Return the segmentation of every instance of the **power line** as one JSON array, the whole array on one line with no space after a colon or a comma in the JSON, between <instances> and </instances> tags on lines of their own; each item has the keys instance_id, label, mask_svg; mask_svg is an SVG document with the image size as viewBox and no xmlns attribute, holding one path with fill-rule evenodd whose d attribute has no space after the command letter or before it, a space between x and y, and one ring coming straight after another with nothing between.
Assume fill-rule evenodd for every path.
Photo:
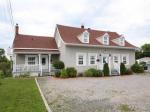
<instances>
[{"instance_id":1,"label":"power line","mask_svg":"<svg viewBox=\"0 0 150 112\"><path fill-rule=\"evenodd\" d=\"M10 23L13 29L14 27L14 23L13 12L11 2L10 0L5 1L7 2L7 7L10 21Z\"/></svg>"}]
</instances>

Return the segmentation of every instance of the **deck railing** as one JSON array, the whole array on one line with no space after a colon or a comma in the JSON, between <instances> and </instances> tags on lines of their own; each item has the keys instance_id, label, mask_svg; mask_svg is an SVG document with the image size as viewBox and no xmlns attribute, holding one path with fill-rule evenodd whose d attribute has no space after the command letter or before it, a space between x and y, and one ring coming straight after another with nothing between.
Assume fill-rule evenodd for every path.
<instances>
[{"instance_id":1,"label":"deck railing","mask_svg":"<svg viewBox=\"0 0 150 112\"><path fill-rule=\"evenodd\" d=\"M20 65L16 65L15 70L17 72L39 72L40 70L39 65L31 65L19 64Z\"/></svg>"}]
</instances>

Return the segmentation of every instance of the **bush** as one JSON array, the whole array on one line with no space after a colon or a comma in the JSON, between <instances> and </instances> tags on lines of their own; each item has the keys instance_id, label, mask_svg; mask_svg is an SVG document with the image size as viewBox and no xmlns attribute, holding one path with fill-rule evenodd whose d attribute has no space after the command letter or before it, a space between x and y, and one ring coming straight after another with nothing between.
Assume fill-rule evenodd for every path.
<instances>
[{"instance_id":1,"label":"bush","mask_svg":"<svg viewBox=\"0 0 150 112\"><path fill-rule=\"evenodd\" d=\"M89 69L84 72L84 76L89 77L98 77L102 76L102 71L101 70L97 70L93 68L91 68Z\"/></svg>"},{"instance_id":2,"label":"bush","mask_svg":"<svg viewBox=\"0 0 150 112\"><path fill-rule=\"evenodd\" d=\"M85 71L84 74L85 77L93 77L93 75L92 71L90 71L89 69Z\"/></svg>"},{"instance_id":3,"label":"bush","mask_svg":"<svg viewBox=\"0 0 150 112\"><path fill-rule=\"evenodd\" d=\"M102 77L103 75L103 74L102 70L97 70L98 77Z\"/></svg>"},{"instance_id":4,"label":"bush","mask_svg":"<svg viewBox=\"0 0 150 112\"><path fill-rule=\"evenodd\" d=\"M122 64L121 62L120 67L120 73L121 75L125 75L126 74L126 70L127 70L123 62Z\"/></svg>"},{"instance_id":5,"label":"bush","mask_svg":"<svg viewBox=\"0 0 150 112\"><path fill-rule=\"evenodd\" d=\"M0 69L3 73L3 75L2 73L3 77L8 77L12 76L12 74L11 70L12 72L11 67L11 63L9 62L1 62L0 65Z\"/></svg>"},{"instance_id":6,"label":"bush","mask_svg":"<svg viewBox=\"0 0 150 112\"><path fill-rule=\"evenodd\" d=\"M76 77L77 73L77 70L73 67L68 67L67 69L66 67L66 72L69 77Z\"/></svg>"},{"instance_id":7,"label":"bush","mask_svg":"<svg viewBox=\"0 0 150 112\"><path fill-rule=\"evenodd\" d=\"M65 66L63 62L58 60L56 61L54 61L53 66L55 69L63 69Z\"/></svg>"},{"instance_id":8,"label":"bush","mask_svg":"<svg viewBox=\"0 0 150 112\"><path fill-rule=\"evenodd\" d=\"M131 70L135 73L143 73L144 71L144 70L143 66L139 65L137 62L131 66Z\"/></svg>"},{"instance_id":9,"label":"bush","mask_svg":"<svg viewBox=\"0 0 150 112\"><path fill-rule=\"evenodd\" d=\"M0 70L0 79L4 78L4 74L2 70Z\"/></svg>"},{"instance_id":10,"label":"bush","mask_svg":"<svg viewBox=\"0 0 150 112\"><path fill-rule=\"evenodd\" d=\"M68 78L69 77L66 71L66 69L63 69L62 68L61 73L60 77L63 78Z\"/></svg>"},{"instance_id":11,"label":"bush","mask_svg":"<svg viewBox=\"0 0 150 112\"><path fill-rule=\"evenodd\" d=\"M104 76L109 76L110 73L108 63L105 63L103 67L103 72Z\"/></svg>"},{"instance_id":12,"label":"bush","mask_svg":"<svg viewBox=\"0 0 150 112\"><path fill-rule=\"evenodd\" d=\"M126 69L126 70L125 74L128 75L134 74L133 73L131 69Z\"/></svg>"},{"instance_id":13,"label":"bush","mask_svg":"<svg viewBox=\"0 0 150 112\"><path fill-rule=\"evenodd\" d=\"M58 70L56 71L55 72L55 77L60 77L61 73L62 72Z\"/></svg>"}]
</instances>

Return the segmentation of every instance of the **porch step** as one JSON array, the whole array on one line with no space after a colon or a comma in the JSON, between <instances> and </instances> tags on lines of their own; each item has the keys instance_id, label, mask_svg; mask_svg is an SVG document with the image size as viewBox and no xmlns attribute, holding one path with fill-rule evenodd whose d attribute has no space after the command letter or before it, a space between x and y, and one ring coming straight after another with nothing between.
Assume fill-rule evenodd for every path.
<instances>
[{"instance_id":1,"label":"porch step","mask_svg":"<svg viewBox=\"0 0 150 112\"><path fill-rule=\"evenodd\" d=\"M111 71L111 75L119 75L119 73L116 69L112 69Z\"/></svg>"}]
</instances>

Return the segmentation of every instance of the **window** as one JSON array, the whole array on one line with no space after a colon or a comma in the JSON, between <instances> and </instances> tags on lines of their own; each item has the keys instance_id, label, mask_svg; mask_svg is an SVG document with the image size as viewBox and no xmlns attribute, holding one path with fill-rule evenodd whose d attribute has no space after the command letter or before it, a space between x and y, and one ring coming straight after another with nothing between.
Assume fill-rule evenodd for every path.
<instances>
[{"instance_id":1,"label":"window","mask_svg":"<svg viewBox=\"0 0 150 112\"><path fill-rule=\"evenodd\" d=\"M128 55L122 55L122 61L125 65L129 64L129 60L128 57L129 59Z\"/></svg>"},{"instance_id":2,"label":"window","mask_svg":"<svg viewBox=\"0 0 150 112\"><path fill-rule=\"evenodd\" d=\"M28 65L35 65L36 63L36 57L28 57Z\"/></svg>"},{"instance_id":3,"label":"window","mask_svg":"<svg viewBox=\"0 0 150 112\"><path fill-rule=\"evenodd\" d=\"M114 54L113 57L113 63L116 64L120 64L120 55L118 54Z\"/></svg>"},{"instance_id":4,"label":"window","mask_svg":"<svg viewBox=\"0 0 150 112\"><path fill-rule=\"evenodd\" d=\"M84 43L89 43L89 34L86 30L83 34L83 38L82 36L83 40L82 38L83 42Z\"/></svg>"},{"instance_id":5,"label":"window","mask_svg":"<svg viewBox=\"0 0 150 112\"><path fill-rule=\"evenodd\" d=\"M45 65L46 63L46 58L42 58L42 65Z\"/></svg>"},{"instance_id":6,"label":"window","mask_svg":"<svg viewBox=\"0 0 150 112\"><path fill-rule=\"evenodd\" d=\"M103 38L103 44L105 45L109 45L109 35L107 34L105 34Z\"/></svg>"},{"instance_id":7,"label":"window","mask_svg":"<svg viewBox=\"0 0 150 112\"><path fill-rule=\"evenodd\" d=\"M79 66L85 66L86 64L86 54L84 53L77 53L76 56L76 65Z\"/></svg>"},{"instance_id":8,"label":"window","mask_svg":"<svg viewBox=\"0 0 150 112\"><path fill-rule=\"evenodd\" d=\"M120 45L123 46L124 46L125 42L125 41L124 37L120 37Z\"/></svg>"},{"instance_id":9,"label":"window","mask_svg":"<svg viewBox=\"0 0 150 112\"><path fill-rule=\"evenodd\" d=\"M95 65L96 63L96 59L97 55L94 53L89 53L89 65Z\"/></svg>"}]
</instances>

